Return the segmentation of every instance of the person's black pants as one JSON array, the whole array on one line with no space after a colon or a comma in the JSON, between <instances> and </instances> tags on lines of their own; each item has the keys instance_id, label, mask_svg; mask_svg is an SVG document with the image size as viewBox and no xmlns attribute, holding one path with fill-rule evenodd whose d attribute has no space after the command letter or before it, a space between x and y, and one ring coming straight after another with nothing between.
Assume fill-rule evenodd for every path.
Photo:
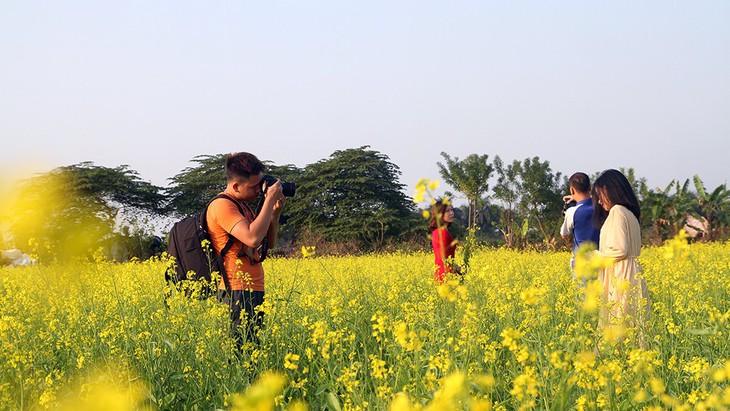
<instances>
[{"instance_id":1,"label":"person's black pants","mask_svg":"<svg viewBox=\"0 0 730 411\"><path fill-rule=\"evenodd\" d=\"M230 307L230 311L231 325L230 334L236 341L237 346L241 347L246 341L259 345L258 331L263 327L264 312L256 309L264 302L264 291L256 291L234 290L230 293L228 291L219 289L217 295L220 302L224 303Z\"/></svg>"}]
</instances>

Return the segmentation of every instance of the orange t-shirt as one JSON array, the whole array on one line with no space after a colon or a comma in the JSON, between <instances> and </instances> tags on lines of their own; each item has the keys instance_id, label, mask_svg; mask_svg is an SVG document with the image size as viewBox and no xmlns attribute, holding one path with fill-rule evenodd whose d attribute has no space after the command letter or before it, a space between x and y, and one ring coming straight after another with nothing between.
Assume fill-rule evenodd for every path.
<instances>
[{"instance_id":1,"label":"orange t-shirt","mask_svg":"<svg viewBox=\"0 0 730 411\"><path fill-rule=\"evenodd\" d=\"M209 206L206 214L208 229L214 249L219 253L225 246L229 238L229 234L235 225L245 219L249 224L253 222L255 218L253 211L245 204L241 205L244 212L242 216L234 203L226 199L216 199ZM238 257L239 252L245 247L242 242L234 238L234 243L224 258L224 266L232 290L243 290L264 291L264 271L261 263L251 265L248 256ZM222 277L218 289L226 289Z\"/></svg>"}]
</instances>

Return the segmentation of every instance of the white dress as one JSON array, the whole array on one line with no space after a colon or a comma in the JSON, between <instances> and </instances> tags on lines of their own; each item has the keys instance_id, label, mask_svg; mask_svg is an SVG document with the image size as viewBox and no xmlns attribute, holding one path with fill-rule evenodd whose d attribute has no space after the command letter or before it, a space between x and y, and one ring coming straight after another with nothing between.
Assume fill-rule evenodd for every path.
<instances>
[{"instance_id":1,"label":"white dress","mask_svg":"<svg viewBox=\"0 0 730 411\"><path fill-rule=\"evenodd\" d=\"M613 265L601 271L599 278L603 285L603 299L606 303L599 321L599 328L605 328L607 325L621 323L632 326L641 325L648 312L648 289L644 280L640 275L642 269L637 259L641 252L641 235L640 224L632 212L622 205L615 205L611 209L600 231L599 255L612 259Z\"/></svg>"}]
</instances>

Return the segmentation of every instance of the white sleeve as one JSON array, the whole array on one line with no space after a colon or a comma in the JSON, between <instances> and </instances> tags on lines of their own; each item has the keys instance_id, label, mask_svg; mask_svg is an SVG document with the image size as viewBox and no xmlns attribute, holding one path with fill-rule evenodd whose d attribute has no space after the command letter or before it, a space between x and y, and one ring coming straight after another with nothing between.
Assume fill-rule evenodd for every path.
<instances>
[{"instance_id":1,"label":"white sleeve","mask_svg":"<svg viewBox=\"0 0 730 411\"><path fill-rule=\"evenodd\" d=\"M626 259L629 252L629 231L627 218L624 211L616 206L614 206L609 214L609 216L601 229L602 234L606 233L601 237L606 239L605 244L602 244L601 250L596 254L606 257L611 258L617 261Z\"/></svg>"},{"instance_id":2,"label":"white sleeve","mask_svg":"<svg viewBox=\"0 0 730 411\"><path fill-rule=\"evenodd\" d=\"M571 207L566 210L565 217L564 221L560 229L560 236L567 236L572 234L574 226L574 217L575 211L577 207Z\"/></svg>"}]
</instances>

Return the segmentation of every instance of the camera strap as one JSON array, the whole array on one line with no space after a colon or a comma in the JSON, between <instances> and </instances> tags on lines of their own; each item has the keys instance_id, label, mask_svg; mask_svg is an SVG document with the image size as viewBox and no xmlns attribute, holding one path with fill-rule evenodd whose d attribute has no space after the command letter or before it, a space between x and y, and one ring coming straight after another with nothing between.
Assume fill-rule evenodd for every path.
<instances>
[{"instance_id":1,"label":"camera strap","mask_svg":"<svg viewBox=\"0 0 730 411\"><path fill-rule=\"evenodd\" d=\"M259 260L256 262L259 263L265 260L267 256L268 252L268 243L269 239L267 234L263 239L261 244L258 248Z\"/></svg>"},{"instance_id":2,"label":"camera strap","mask_svg":"<svg viewBox=\"0 0 730 411\"><path fill-rule=\"evenodd\" d=\"M254 249L244 244L238 255L239 259L244 257L248 258L249 262L252 266L261 263L267 257L268 251L268 235L266 235L259 246ZM247 204L244 205L252 217L252 221L256 219L259 214L263 204L264 196L261 195L256 205L255 211ZM258 259L254 257L258 254Z\"/></svg>"}]
</instances>

